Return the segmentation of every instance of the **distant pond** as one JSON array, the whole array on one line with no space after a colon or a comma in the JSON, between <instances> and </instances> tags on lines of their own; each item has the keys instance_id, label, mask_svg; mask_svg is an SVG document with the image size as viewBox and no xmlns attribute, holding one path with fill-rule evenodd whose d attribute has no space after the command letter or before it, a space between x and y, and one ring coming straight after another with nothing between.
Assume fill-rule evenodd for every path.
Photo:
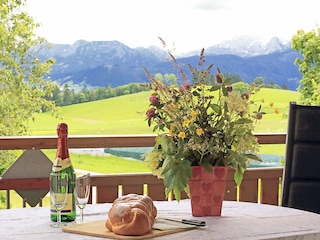
<instances>
[{"instance_id":1,"label":"distant pond","mask_svg":"<svg viewBox=\"0 0 320 240\"><path fill-rule=\"evenodd\" d=\"M132 158L138 160L142 160L144 159L140 156L147 152L152 150L154 148L152 147L142 147L140 148L134 147L132 148L105 148L103 152L108 153L117 156L127 158ZM262 159L262 162L252 161L251 162L248 168L269 167L277 167L282 166L281 161L282 155L274 154L260 154Z\"/></svg>"}]
</instances>

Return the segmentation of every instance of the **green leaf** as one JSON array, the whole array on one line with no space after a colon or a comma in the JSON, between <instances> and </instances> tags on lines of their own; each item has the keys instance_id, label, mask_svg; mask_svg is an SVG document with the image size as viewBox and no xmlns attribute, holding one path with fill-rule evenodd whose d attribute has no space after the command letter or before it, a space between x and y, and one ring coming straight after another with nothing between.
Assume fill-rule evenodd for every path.
<instances>
[{"instance_id":1,"label":"green leaf","mask_svg":"<svg viewBox=\"0 0 320 240\"><path fill-rule=\"evenodd\" d=\"M173 193L175 197L175 199L179 202L181 199L181 194L180 190L179 190L176 188L173 189Z\"/></svg>"},{"instance_id":2,"label":"green leaf","mask_svg":"<svg viewBox=\"0 0 320 240\"><path fill-rule=\"evenodd\" d=\"M222 87L222 90L223 96L228 96L228 91L226 87L224 87L226 86Z\"/></svg>"},{"instance_id":3,"label":"green leaf","mask_svg":"<svg viewBox=\"0 0 320 240\"><path fill-rule=\"evenodd\" d=\"M242 182L243 179L244 169L240 167L238 167L235 172L234 177L235 182L237 186L240 186Z\"/></svg>"},{"instance_id":4,"label":"green leaf","mask_svg":"<svg viewBox=\"0 0 320 240\"><path fill-rule=\"evenodd\" d=\"M220 86L218 85L213 85L209 91L216 91L220 89Z\"/></svg>"},{"instance_id":5,"label":"green leaf","mask_svg":"<svg viewBox=\"0 0 320 240\"><path fill-rule=\"evenodd\" d=\"M233 123L238 124L249 124L253 122L251 119L245 118L242 118L238 119Z\"/></svg>"},{"instance_id":6,"label":"green leaf","mask_svg":"<svg viewBox=\"0 0 320 240\"><path fill-rule=\"evenodd\" d=\"M167 199L170 195L172 190L172 189L165 188L165 193Z\"/></svg>"},{"instance_id":7,"label":"green leaf","mask_svg":"<svg viewBox=\"0 0 320 240\"><path fill-rule=\"evenodd\" d=\"M252 153L247 153L249 154L244 154L244 156L252 160L253 160L257 161L262 162L262 161L261 157L257 155Z\"/></svg>"},{"instance_id":8,"label":"green leaf","mask_svg":"<svg viewBox=\"0 0 320 240\"><path fill-rule=\"evenodd\" d=\"M210 108L216 113L219 115L221 114L221 109L220 105L216 104L210 104Z\"/></svg>"},{"instance_id":9,"label":"green leaf","mask_svg":"<svg viewBox=\"0 0 320 240\"><path fill-rule=\"evenodd\" d=\"M164 175L164 184L166 188L175 190L176 191L183 191L187 188L188 184L188 179L192 177L192 170L190 165L190 161L186 160L178 160L173 164L171 165L170 169L168 169Z\"/></svg>"},{"instance_id":10,"label":"green leaf","mask_svg":"<svg viewBox=\"0 0 320 240\"><path fill-rule=\"evenodd\" d=\"M162 135L161 141L161 145L164 152L169 155L174 155L177 151L176 146L173 140L172 139L172 138L167 135Z\"/></svg>"},{"instance_id":11,"label":"green leaf","mask_svg":"<svg viewBox=\"0 0 320 240\"><path fill-rule=\"evenodd\" d=\"M170 172L170 170L172 166L172 156L168 156L164 159L162 167L161 175L165 175L169 170Z\"/></svg>"},{"instance_id":12,"label":"green leaf","mask_svg":"<svg viewBox=\"0 0 320 240\"><path fill-rule=\"evenodd\" d=\"M193 95L199 97L200 95L197 91L193 91Z\"/></svg>"},{"instance_id":13,"label":"green leaf","mask_svg":"<svg viewBox=\"0 0 320 240\"><path fill-rule=\"evenodd\" d=\"M231 81L231 79L229 78L227 79L225 79L224 82L224 86L229 85Z\"/></svg>"},{"instance_id":14,"label":"green leaf","mask_svg":"<svg viewBox=\"0 0 320 240\"><path fill-rule=\"evenodd\" d=\"M247 165L247 163L248 159L243 155L239 154L236 154L236 158L235 159L238 165L239 166L244 169L246 169Z\"/></svg>"},{"instance_id":15,"label":"green leaf","mask_svg":"<svg viewBox=\"0 0 320 240\"><path fill-rule=\"evenodd\" d=\"M206 162L200 165L203 167L204 167L204 169L208 172L213 173L213 167L210 163Z\"/></svg>"}]
</instances>

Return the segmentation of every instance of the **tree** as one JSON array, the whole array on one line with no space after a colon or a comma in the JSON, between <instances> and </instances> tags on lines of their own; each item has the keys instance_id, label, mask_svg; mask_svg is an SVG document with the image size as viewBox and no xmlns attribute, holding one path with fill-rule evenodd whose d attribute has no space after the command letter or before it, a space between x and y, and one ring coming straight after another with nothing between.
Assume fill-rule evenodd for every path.
<instances>
[{"instance_id":1,"label":"tree","mask_svg":"<svg viewBox=\"0 0 320 240\"><path fill-rule=\"evenodd\" d=\"M233 91L235 91L241 93L241 94L245 92L248 92L250 87L249 84L242 82L235 82L237 83L233 83L232 86Z\"/></svg>"},{"instance_id":2,"label":"tree","mask_svg":"<svg viewBox=\"0 0 320 240\"><path fill-rule=\"evenodd\" d=\"M279 85L275 84L274 81L271 80L268 85L267 83L265 86L265 88L280 89Z\"/></svg>"},{"instance_id":3,"label":"tree","mask_svg":"<svg viewBox=\"0 0 320 240\"><path fill-rule=\"evenodd\" d=\"M281 85L281 89L288 90L288 86L284 83Z\"/></svg>"},{"instance_id":4,"label":"tree","mask_svg":"<svg viewBox=\"0 0 320 240\"><path fill-rule=\"evenodd\" d=\"M161 82L163 82L163 75L160 73L156 73L155 75L155 79L156 79Z\"/></svg>"},{"instance_id":5,"label":"tree","mask_svg":"<svg viewBox=\"0 0 320 240\"><path fill-rule=\"evenodd\" d=\"M320 28L306 32L303 30L298 30L297 34L292 37L292 46L293 50L297 50L302 55L303 59L299 58L296 58L295 63L299 68L299 70L302 75L302 79L300 80L300 84L298 90L301 94L301 100L302 104L311 105L320 105L320 42Z\"/></svg>"},{"instance_id":6,"label":"tree","mask_svg":"<svg viewBox=\"0 0 320 240\"><path fill-rule=\"evenodd\" d=\"M20 9L25 5L25 0L1 0L0 11L1 18L0 27L0 124L0 136L16 136L28 134L28 121L34 119L34 114L40 112L44 109L53 113L57 113L54 103L46 99L45 96L50 96L54 85L51 81L46 81L45 76L51 71L51 66L55 63L55 59L42 60L36 57L36 52L45 47L49 47L49 44L42 38L35 35L34 29L40 25L35 23L33 18ZM0 175L13 159L7 156L8 152L0 151Z\"/></svg>"},{"instance_id":7,"label":"tree","mask_svg":"<svg viewBox=\"0 0 320 240\"><path fill-rule=\"evenodd\" d=\"M228 79L229 80L229 84L233 84L239 82L243 82L242 78L239 76L241 75L228 73L223 73L224 77L224 79Z\"/></svg>"},{"instance_id":8,"label":"tree","mask_svg":"<svg viewBox=\"0 0 320 240\"><path fill-rule=\"evenodd\" d=\"M167 86L172 86L170 85L177 86L177 79L175 75L176 74L170 73L172 74L165 74L163 78L164 84L165 82Z\"/></svg>"},{"instance_id":9,"label":"tree","mask_svg":"<svg viewBox=\"0 0 320 240\"><path fill-rule=\"evenodd\" d=\"M256 77L253 82L254 84L258 86L265 85L266 83L264 78L262 77Z\"/></svg>"},{"instance_id":10,"label":"tree","mask_svg":"<svg viewBox=\"0 0 320 240\"><path fill-rule=\"evenodd\" d=\"M106 91L107 91L105 87L98 87L100 88L96 89L96 100L98 100L105 99L106 97Z\"/></svg>"},{"instance_id":11,"label":"tree","mask_svg":"<svg viewBox=\"0 0 320 240\"><path fill-rule=\"evenodd\" d=\"M70 105L73 103L72 97L72 93L70 89L70 87L67 83L64 85L63 92L63 97L62 95L63 102L63 106Z\"/></svg>"},{"instance_id":12,"label":"tree","mask_svg":"<svg viewBox=\"0 0 320 240\"><path fill-rule=\"evenodd\" d=\"M73 104L75 104L87 102L86 96L84 92L80 92L76 93L73 93L73 98L72 96Z\"/></svg>"},{"instance_id":13,"label":"tree","mask_svg":"<svg viewBox=\"0 0 320 240\"><path fill-rule=\"evenodd\" d=\"M47 96L46 97L47 100L54 101L55 105L58 106L62 106L62 100L60 87L57 83L54 87L52 92L51 95Z\"/></svg>"},{"instance_id":14,"label":"tree","mask_svg":"<svg viewBox=\"0 0 320 240\"><path fill-rule=\"evenodd\" d=\"M112 87L109 83L107 90L107 91L106 95L107 93L106 97L109 98L114 97L115 96L115 92L113 88L112 90Z\"/></svg>"}]
</instances>

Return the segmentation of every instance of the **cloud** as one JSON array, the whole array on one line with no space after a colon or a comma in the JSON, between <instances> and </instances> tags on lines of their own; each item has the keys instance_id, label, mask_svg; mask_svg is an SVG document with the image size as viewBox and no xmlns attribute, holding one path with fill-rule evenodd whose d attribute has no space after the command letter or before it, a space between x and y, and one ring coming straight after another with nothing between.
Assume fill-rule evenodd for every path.
<instances>
[{"instance_id":1,"label":"cloud","mask_svg":"<svg viewBox=\"0 0 320 240\"><path fill-rule=\"evenodd\" d=\"M222 1L218 1L202 0L204 1L199 1L195 4L194 5L194 9L202 10L207 11L213 11L220 10L228 8L227 4L226 6L226 1L220 0Z\"/></svg>"},{"instance_id":2,"label":"cloud","mask_svg":"<svg viewBox=\"0 0 320 240\"><path fill-rule=\"evenodd\" d=\"M285 0L174 0L50 0L27 0L30 12L42 26L37 33L54 43L73 43L80 38L88 41L99 40L106 41L117 40L131 47L148 47L152 45L162 46L157 37L162 37L168 44L173 43L184 52L210 46L225 40L244 35L258 37L268 40L275 36L288 40L300 29L310 30L316 26L317 20L320 24L320 16L318 12L320 5L319 0L290 1Z\"/></svg>"}]
</instances>

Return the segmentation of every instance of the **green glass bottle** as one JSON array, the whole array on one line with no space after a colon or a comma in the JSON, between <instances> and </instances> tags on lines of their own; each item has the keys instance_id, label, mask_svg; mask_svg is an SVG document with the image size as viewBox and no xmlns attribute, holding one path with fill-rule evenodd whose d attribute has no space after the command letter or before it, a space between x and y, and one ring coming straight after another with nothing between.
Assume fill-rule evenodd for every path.
<instances>
[{"instance_id":1,"label":"green glass bottle","mask_svg":"<svg viewBox=\"0 0 320 240\"><path fill-rule=\"evenodd\" d=\"M61 212L61 220L64 222L70 222L75 220L76 216L76 205L74 193L75 183L75 172L70 159L67 141L68 139L68 127L66 123L59 123L57 127L57 136L58 134L56 157L52 167L52 172L64 172L68 174L69 183L68 188L68 194L66 202L64 207ZM54 207L51 205L51 220L55 222L57 221L57 213Z\"/></svg>"}]
</instances>

